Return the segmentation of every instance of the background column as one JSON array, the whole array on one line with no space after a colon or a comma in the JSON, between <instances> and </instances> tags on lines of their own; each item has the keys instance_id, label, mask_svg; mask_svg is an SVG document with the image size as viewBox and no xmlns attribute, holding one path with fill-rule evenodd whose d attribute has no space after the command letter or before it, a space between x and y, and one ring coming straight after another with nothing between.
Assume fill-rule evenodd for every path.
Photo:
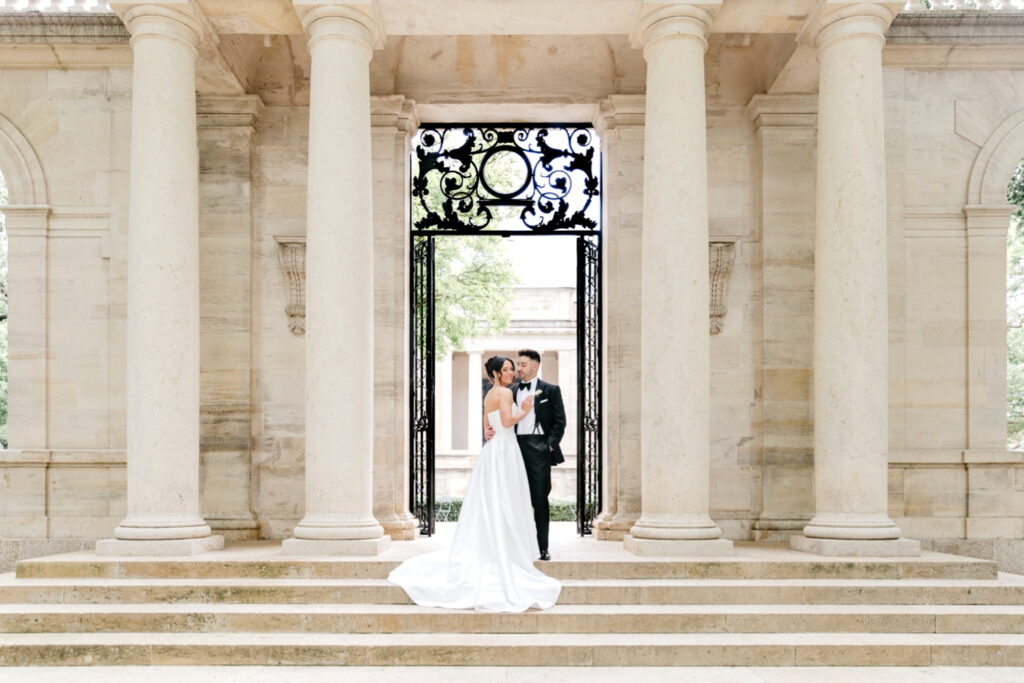
<instances>
[{"instance_id":1,"label":"background column","mask_svg":"<svg viewBox=\"0 0 1024 683\"><path fill-rule=\"evenodd\" d=\"M295 3L309 39L311 65L307 224L306 375L306 514L282 546L285 554L377 554L388 547L391 541L372 514L373 416L374 383L372 167L368 65L376 37L374 19L343 5Z\"/></svg>"},{"instance_id":2,"label":"background column","mask_svg":"<svg viewBox=\"0 0 1024 683\"><path fill-rule=\"evenodd\" d=\"M820 64L816 204L814 365L815 475L815 517L791 543L797 549L829 555L899 555L920 553L919 542L899 538L901 531L887 515L888 435L888 344L886 174L884 148L882 53L885 32L895 12L884 4L861 3L837 8L819 19L814 29Z\"/></svg>"},{"instance_id":3,"label":"background column","mask_svg":"<svg viewBox=\"0 0 1024 683\"><path fill-rule=\"evenodd\" d=\"M115 538L97 541L97 554L192 554L223 547L223 537L214 535L199 513L199 318L198 161L195 85L195 63L202 27L188 12L154 5L143 5L129 8L122 18L132 35L133 63L126 338L127 368L127 516L115 530Z\"/></svg>"},{"instance_id":4,"label":"background column","mask_svg":"<svg viewBox=\"0 0 1024 683\"><path fill-rule=\"evenodd\" d=\"M483 434L483 411L482 402L483 398L482 383L484 377L482 351L469 350L468 354L467 407L467 449L472 453L478 452L482 444Z\"/></svg>"},{"instance_id":5,"label":"background column","mask_svg":"<svg viewBox=\"0 0 1024 683\"><path fill-rule=\"evenodd\" d=\"M710 486L709 419L710 385L708 217L704 58L713 17L709 11L720 3L693 3L664 7L646 16L639 29L647 67L641 293L642 515L623 542L627 549L638 554L718 554L731 552L732 545L708 515Z\"/></svg>"},{"instance_id":6,"label":"background column","mask_svg":"<svg viewBox=\"0 0 1024 683\"><path fill-rule=\"evenodd\" d=\"M450 351L438 359L435 370L435 447L437 452L446 452L452 450L452 415L453 411L452 390L452 356Z\"/></svg>"}]
</instances>

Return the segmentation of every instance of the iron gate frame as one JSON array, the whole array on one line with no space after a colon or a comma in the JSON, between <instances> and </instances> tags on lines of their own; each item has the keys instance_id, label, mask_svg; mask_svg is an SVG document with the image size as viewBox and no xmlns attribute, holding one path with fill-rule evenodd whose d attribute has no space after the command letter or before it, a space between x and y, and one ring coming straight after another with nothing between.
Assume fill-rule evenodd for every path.
<instances>
[{"instance_id":1,"label":"iron gate frame","mask_svg":"<svg viewBox=\"0 0 1024 683\"><path fill-rule=\"evenodd\" d=\"M430 536L435 531L435 489L434 482L435 460L435 355L434 236L412 237L410 252L411 261L410 280L410 406L410 510L419 520L421 533ZM425 277L417 279L417 272L421 272Z\"/></svg>"},{"instance_id":2,"label":"iron gate frame","mask_svg":"<svg viewBox=\"0 0 1024 683\"><path fill-rule=\"evenodd\" d=\"M577 504L577 532L583 536L592 534L592 523L602 508L603 445L602 440L603 408L603 251L601 235L603 220L603 154L596 152L596 187L587 184L590 200L597 198L596 217L593 227L532 228L524 221L525 229L498 229L457 227L417 228L414 221L414 206L417 196L412 153L409 158L410 198L409 210L410 242L410 427L410 511L419 519L421 536L435 533L435 365L436 361L434 243L438 237L469 237L574 236L577 240ZM455 124L422 124L419 133L449 129L504 131L545 131L555 129L570 131L569 136L585 131L590 145L597 137L590 123L523 124L519 123L459 123ZM478 170L485 190L493 194L480 202L482 211L493 205L526 206L525 200L494 192L482 178L486 157ZM473 153L489 156L495 152L485 149ZM417 248L425 252L417 262ZM426 277L416 278L421 271Z\"/></svg>"}]
</instances>

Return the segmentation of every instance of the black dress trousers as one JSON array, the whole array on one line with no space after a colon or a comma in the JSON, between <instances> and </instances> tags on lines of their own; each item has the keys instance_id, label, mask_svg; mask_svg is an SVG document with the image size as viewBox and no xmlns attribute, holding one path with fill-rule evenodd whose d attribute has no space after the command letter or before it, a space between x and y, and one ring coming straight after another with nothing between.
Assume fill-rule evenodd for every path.
<instances>
[{"instance_id":1,"label":"black dress trousers","mask_svg":"<svg viewBox=\"0 0 1024 683\"><path fill-rule=\"evenodd\" d=\"M550 515L548 497L551 491L551 457L544 435L517 435L518 441L525 466L534 514L539 550L542 552L548 550L549 524Z\"/></svg>"}]
</instances>

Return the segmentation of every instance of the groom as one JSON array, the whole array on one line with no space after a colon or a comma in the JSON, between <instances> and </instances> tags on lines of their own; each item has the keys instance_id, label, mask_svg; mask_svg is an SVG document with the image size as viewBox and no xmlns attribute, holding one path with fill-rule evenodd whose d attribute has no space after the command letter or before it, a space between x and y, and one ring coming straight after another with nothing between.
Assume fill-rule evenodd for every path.
<instances>
[{"instance_id":1,"label":"groom","mask_svg":"<svg viewBox=\"0 0 1024 683\"><path fill-rule=\"evenodd\" d=\"M534 514L541 560L550 560L548 549L549 523L550 512L548 499L551 489L551 467L565 461L559 445L567 424L560 388L556 385L545 382L537 377L541 361L539 353L531 348L518 351L517 372L520 382L513 388L515 404L520 407L528 396L534 395L534 406L532 411L516 425L517 437L525 466ZM485 437L490 440L494 432L489 426Z\"/></svg>"}]
</instances>

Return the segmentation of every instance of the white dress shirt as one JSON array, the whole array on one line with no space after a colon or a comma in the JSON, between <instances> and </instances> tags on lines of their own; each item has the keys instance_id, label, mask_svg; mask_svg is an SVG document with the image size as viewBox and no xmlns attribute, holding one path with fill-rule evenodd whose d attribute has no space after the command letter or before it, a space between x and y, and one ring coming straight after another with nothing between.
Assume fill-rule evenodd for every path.
<instances>
[{"instance_id":1,"label":"white dress shirt","mask_svg":"<svg viewBox=\"0 0 1024 683\"><path fill-rule=\"evenodd\" d=\"M528 435L532 434L543 435L543 429L536 419L536 400L535 398L534 407L516 426L516 433L520 435ZM539 378L535 377L528 383L522 383L515 394L515 400L518 407L522 408L522 404L528 396L534 395Z\"/></svg>"}]
</instances>

